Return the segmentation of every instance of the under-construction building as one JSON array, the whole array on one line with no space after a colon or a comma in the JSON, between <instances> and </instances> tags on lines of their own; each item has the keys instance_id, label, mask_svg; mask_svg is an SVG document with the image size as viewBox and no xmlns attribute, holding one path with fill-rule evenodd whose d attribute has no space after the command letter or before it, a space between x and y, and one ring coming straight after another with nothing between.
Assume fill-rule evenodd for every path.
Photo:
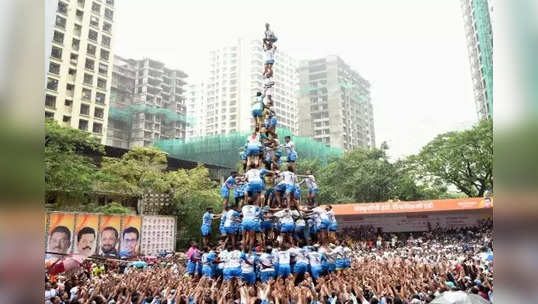
<instances>
[{"instance_id":1,"label":"under-construction building","mask_svg":"<svg viewBox=\"0 0 538 304\"><path fill-rule=\"evenodd\" d=\"M492 64L493 49L492 28L490 16L490 7L487 0L461 0L461 6L463 14L465 32L469 57L475 102L478 119L491 118L493 114L493 62Z\"/></svg>"},{"instance_id":2,"label":"under-construction building","mask_svg":"<svg viewBox=\"0 0 538 304\"><path fill-rule=\"evenodd\" d=\"M366 148L375 148L375 136L372 104L370 98L370 83L362 77L339 57L334 55L323 58L312 60L302 61L299 67L299 85L298 112L300 117L299 122L299 135L309 137L333 147L349 150L359 147Z\"/></svg>"},{"instance_id":3,"label":"under-construction building","mask_svg":"<svg viewBox=\"0 0 538 304\"><path fill-rule=\"evenodd\" d=\"M183 97L185 81L187 74L180 70L167 68L164 63L151 59L145 58L140 60L128 59L114 56L112 79L110 107L108 119L107 145L129 149L134 147L149 146L153 145L154 141L166 139L184 139L187 125L185 101Z\"/></svg>"}]
</instances>

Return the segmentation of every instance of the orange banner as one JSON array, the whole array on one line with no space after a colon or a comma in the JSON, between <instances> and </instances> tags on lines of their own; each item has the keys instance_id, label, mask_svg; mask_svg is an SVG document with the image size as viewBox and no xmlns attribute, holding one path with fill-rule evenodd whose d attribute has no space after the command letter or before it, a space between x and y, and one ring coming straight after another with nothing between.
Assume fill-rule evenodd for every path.
<instances>
[{"instance_id":1,"label":"orange banner","mask_svg":"<svg viewBox=\"0 0 538 304\"><path fill-rule=\"evenodd\" d=\"M122 219L121 247L120 253L120 257L130 257L137 256L140 251L140 234L142 218L139 216L123 216Z\"/></svg>"},{"instance_id":2,"label":"orange banner","mask_svg":"<svg viewBox=\"0 0 538 304\"><path fill-rule=\"evenodd\" d=\"M493 208L493 198L464 198L462 199L434 200L426 201L407 201L391 202L369 203L341 204L332 206L335 215L381 214L394 213L429 212L447 211L468 210L488 208Z\"/></svg>"},{"instance_id":3,"label":"orange banner","mask_svg":"<svg viewBox=\"0 0 538 304\"><path fill-rule=\"evenodd\" d=\"M117 215L101 215L100 238L99 255L111 257L119 257L119 246L120 240L119 235L121 228L121 216Z\"/></svg>"},{"instance_id":4,"label":"orange banner","mask_svg":"<svg viewBox=\"0 0 538 304\"><path fill-rule=\"evenodd\" d=\"M49 232L47 244L47 251L66 254L71 252L72 243L73 237L73 233L75 222L75 215L67 213L51 213L49 220Z\"/></svg>"},{"instance_id":5,"label":"orange banner","mask_svg":"<svg viewBox=\"0 0 538 304\"><path fill-rule=\"evenodd\" d=\"M75 238L76 243L75 249L75 253L82 254L86 256L89 256L94 254L96 250L97 239L98 235L99 221L99 215L95 214L77 214L77 217L75 233L76 233Z\"/></svg>"}]
</instances>

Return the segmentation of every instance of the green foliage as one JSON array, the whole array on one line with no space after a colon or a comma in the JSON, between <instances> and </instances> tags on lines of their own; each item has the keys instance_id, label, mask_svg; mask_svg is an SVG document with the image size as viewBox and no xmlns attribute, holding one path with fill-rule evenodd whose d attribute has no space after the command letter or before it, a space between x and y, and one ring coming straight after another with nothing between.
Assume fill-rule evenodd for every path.
<instances>
[{"instance_id":1,"label":"green foliage","mask_svg":"<svg viewBox=\"0 0 538 304\"><path fill-rule=\"evenodd\" d=\"M129 214L134 212L135 211L130 208L126 207L117 202L111 202L105 205L93 207L91 212L109 214Z\"/></svg>"},{"instance_id":2,"label":"green foliage","mask_svg":"<svg viewBox=\"0 0 538 304\"><path fill-rule=\"evenodd\" d=\"M83 197L92 190L92 183L98 176L97 168L90 157L81 154L81 152L91 152L99 154L104 153L104 147L100 144L99 139L87 133L77 129L62 127L52 120L47 120L45 124L45 191L52 191L63 190L63 199L68 200L79 199Z\"/></svg>"},{"instance_id":3,"label":"green foliage","mask_svg":"<svg viewBox=\"0 0 538 304\"><path fill-rule=\"evenodd\" d=\"M457 132L449 132L439 135L424 147L414 160L414 163L424 176L437 183L442 183L455 186L460 191L471 197L478 196L483 196L484 192L493 186L493 126L491 120L482 120L471 129Z\"/></svg>"}]
</instances>

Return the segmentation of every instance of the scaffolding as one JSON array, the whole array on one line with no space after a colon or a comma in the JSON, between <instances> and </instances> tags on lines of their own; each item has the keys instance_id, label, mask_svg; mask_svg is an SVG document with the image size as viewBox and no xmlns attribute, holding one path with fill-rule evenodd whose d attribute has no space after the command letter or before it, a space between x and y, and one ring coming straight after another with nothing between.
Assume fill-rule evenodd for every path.
<instances>
[{"instance_id":1,"label":"scaffolding","mask_svg":"<svg viewBox=\"0 0 538 304\"><path fill-rule=\"evenodd\" d=\"M478 35L479 48L482 71L486 89L488 107L489 109L489 116L492 117L493 103L493 65L492 60L493 50L492 27L490 18L488 0L473 0L472 4L476 30Z\"/></svg>"},{"instance_id":2,"label":"scaffolding","mask_svg":"<svg viewBox=\"0 0 538 304\"><path fill-rule=\"evenodd\" d=\"M241 147L243 147L250 132L236 132L225 135L218 135L199 137L186 140L178 139L172 139L156 141L154 145L166 152L171 156L175 158L211 164L231 168L235 168L240 159ZM316 159L325 164L329 158L340 157L344 154L341 149L327 146L323 143L319 142L307 137L293 136L289 129L277 128L276 132L282 144L285 136L291 136L296 146L300 159ZM282 161L285 162L285 154L283 152Z\"/></svg>"}]
</instances>

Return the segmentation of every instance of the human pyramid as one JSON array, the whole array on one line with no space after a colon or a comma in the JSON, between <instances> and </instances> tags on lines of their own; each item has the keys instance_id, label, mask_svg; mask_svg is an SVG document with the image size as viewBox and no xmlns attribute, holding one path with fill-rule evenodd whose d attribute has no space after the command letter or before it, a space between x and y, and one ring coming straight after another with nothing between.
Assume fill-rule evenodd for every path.
<instances>
[{"instance_id":1,"label":"human pyramid","mask_svg":"<svg viewBox=\"0 0 538 304\"><path fill-rule=\"evenodd\" d=\"M265 78L263 92L257 92L252 107L252 114L254 121L254 130L247 140L241 155L244 174L233 172L221 186L221 195L223 199L223 212L220 216L220 245L211 247L210 242L212 220L218 217L210 207L203 216L201 229L203 242L202 252L194 242L187 253L187 274L213 278L222 276L225 282L237 277L249 284L254 284L258 278L262 283L280 277L302 278L308 272L315 280L321 275L351 267L351 250L342 242L336 240L337 223L331 206L317 206L316 197L318 189L314 176L308 170L306 175L296 175L297 154L294 144L289 135L285 137L285 144L281 146L276 131L277 120L273 106L273 68L277 39L267 22L263 44L265 58L263 74ZM300 205L301 186L304 182L309 190L306 204ZM281 169L282 146L286 151L286 170ZM229 194L234 190L235 204L229 204Z\"/></svg>"}]
</instances>

